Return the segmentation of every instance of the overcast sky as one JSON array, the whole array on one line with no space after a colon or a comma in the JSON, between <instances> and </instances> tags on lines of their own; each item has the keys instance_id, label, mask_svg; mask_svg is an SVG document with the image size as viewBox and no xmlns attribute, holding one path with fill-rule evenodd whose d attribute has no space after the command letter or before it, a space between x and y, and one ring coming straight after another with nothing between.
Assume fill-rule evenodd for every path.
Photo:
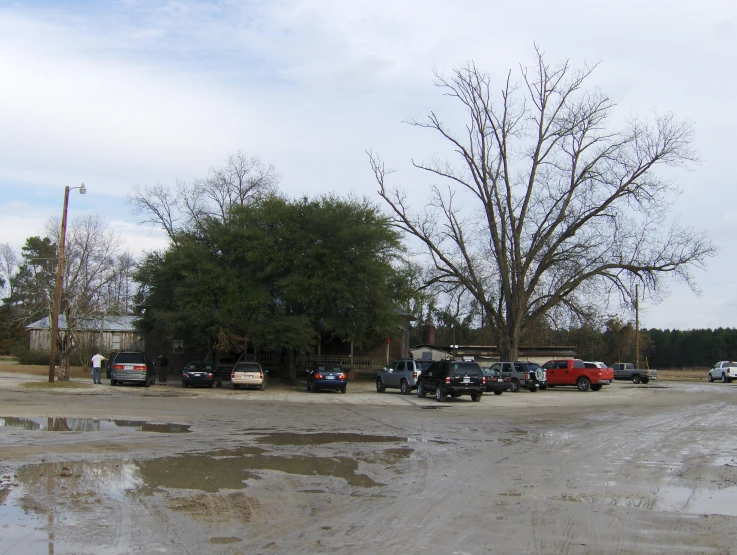
<instances>
[{"instance_id":1,"label":"overcast sky","mask_svg":"<svg viewBox=\"0 0 737 555\"><path fill-rule=\"evenodd\" d=\"M733 163L736 144L737 1L702 2L648 0L609 2L546 0L515 2L487 0L330 0L154 1L0 1L0 241L19 249L28 236L43 234L45 221L61 215L64 186L87 185L87 195L70 197L69 218L98 211L136 253L166 245L161 233L138 226L124 199L134 185L171 184L206 176L208 169L240 150L277 167L281 190L289 196L354 193L380 201L365 151L376 150L420 203L428 183L411 168L410 159L429 159L440 146L427 133L401 122L432 110L452 115L447 99L433 86L433 70L449 71L470 60L499 80L534 60L536 43L551 62L600 63L590 83L607 91L623 114L671 113L693 123L701 163L672 175L684 192L672 201L672 215L691 227L708 233L720 251L695 278L703 292L699 297L678 283L660 305L644 304L641 326L666 328L737 327L737 209Z\"/></svg>"}]
</instances>

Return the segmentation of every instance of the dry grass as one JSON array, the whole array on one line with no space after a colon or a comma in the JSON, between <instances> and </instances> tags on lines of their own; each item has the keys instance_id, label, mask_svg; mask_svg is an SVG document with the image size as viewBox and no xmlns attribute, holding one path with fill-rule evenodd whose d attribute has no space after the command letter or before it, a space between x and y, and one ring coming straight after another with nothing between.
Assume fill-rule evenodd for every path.
<instances>
[{"instance_id":1,"label":"dry grass","mask_svg":"<svg viewBox=\"0 0 737 555\"><path fill-rule=\"evenodd\" d=\"M685 369L670 369L658 370L658 376L659 380L668 381L706 381L706 376L709 369L693 368L689 368Z\"/></svg>"},{"instance_id":2,"label":"dry grass","mask_svg":"<svg viewBox=\"0 0 737 555\"><path fill-rule=\"evenodd\" d=\"M38 376L48 376L49 372L49 365L20 365L7 362L0 364L0 373L17 373ZM89 368L85 371L83 367L79 366L72 366L70 369L70 378L91 379L91 374Z\"/></svg>"}]
</instances>

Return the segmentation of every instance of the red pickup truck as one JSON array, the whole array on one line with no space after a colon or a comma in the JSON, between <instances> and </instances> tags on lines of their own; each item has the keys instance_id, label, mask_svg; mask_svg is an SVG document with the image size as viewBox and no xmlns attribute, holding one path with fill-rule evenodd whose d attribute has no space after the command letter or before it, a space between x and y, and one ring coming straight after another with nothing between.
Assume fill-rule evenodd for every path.
<instances>
[{"instance_id":1,"label":"red pickup truck","mask_svg":"<svg viewBox=\"0 0 737 555\"><path fill-rule=\"evenodd\" d=\"M589 390L598 391L602 388L604 384L611 384L614 378L614 371L610 368L586 368L584 362L578 359L565 359L563 360L552 360L545 363L542 367L546 371L547 379L547 383L549 387L560 386L576 386L578 390L584 392Z\"/></svg>"}]
</instances>

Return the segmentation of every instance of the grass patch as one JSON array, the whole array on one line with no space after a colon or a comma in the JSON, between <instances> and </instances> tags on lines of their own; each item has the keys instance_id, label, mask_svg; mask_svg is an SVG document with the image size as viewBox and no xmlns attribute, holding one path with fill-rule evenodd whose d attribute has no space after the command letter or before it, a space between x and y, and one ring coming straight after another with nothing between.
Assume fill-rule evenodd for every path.
<instances>
[{"instance_id":1,"label":"grass patch","mask_svg":"<svg viewBox=\"0 0 737 555\"><path fill-rule=\"evenodd\" d=\"M91 384L68 381L55 381L54 383L44 382L25 382L19 385L23 387L33 389L87 389L92 387Z\"/></svg>"}]
</instances>

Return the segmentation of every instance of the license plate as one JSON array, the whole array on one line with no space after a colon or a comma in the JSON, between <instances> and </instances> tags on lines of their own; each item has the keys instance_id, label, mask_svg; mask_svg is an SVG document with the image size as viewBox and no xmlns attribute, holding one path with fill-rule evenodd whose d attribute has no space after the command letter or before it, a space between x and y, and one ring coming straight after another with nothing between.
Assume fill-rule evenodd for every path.
<instances>
[{"instance_id":1,"label":"license plate","mask_svg":"<svg viewBox=\"0 0 737 555\"><path fill-rule=\"evenodd\" d=\"M326 377L326 379L331 380L335 379L334 375L331 374L327 374Z\"/></svg>"},{"instance_id":2,"label":"license plate","mask_svg":"<svg viewBox=\"0 0 737 555\"><path fill-rule=\"evenodd\" d=\"M124 369L128 371L133 370L133 365L126 365L125 364Z\"/></svg>"},{"instance_id":3,"label":"license plate","mask_svg":"<svg viewBox=\"0 0 737 555\"><path fill-rule=\"evenodd\" d=\"M504 381L503 378L501 378L496 381L500 382L503 382Z\"/></svg>"},{"instance_id":4,"label":"license plate","mask_svg":"<svg viewBox=\"0 0 737 555\"><path fill-rule=\"evenodd\" d=\"M469 383L470 383L470 378L464 378L462 383L466 384Z\"/></svg>"},{"instance_id":5,"label":"license plate","mask_svg":"<svg viewBox=\"0 0 737 555\"><path fill-rule=\"evenodd\" d=\"M609 384L610 382L610 380L599 380L599 383L604 384Z\"/></svg>"}]
</instances>

